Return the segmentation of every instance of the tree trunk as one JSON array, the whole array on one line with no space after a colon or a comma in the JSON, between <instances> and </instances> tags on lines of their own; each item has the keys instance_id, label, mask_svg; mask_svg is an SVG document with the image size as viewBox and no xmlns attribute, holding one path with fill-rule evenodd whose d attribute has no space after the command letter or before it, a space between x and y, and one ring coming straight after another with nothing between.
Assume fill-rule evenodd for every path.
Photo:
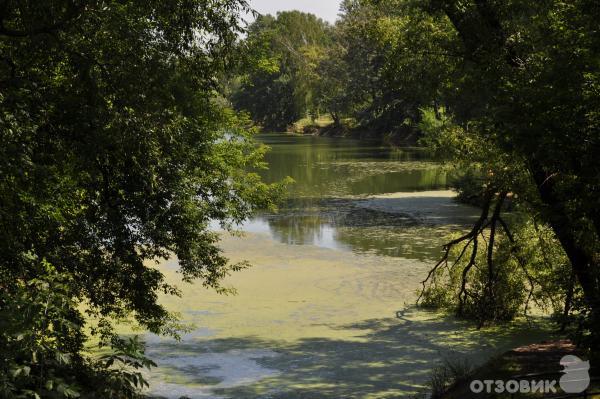
<instances>
[{"instance_id":1,"label":"tree trunk","mask_svg":"<svg viewBox=\"0 0 600 399\"><path fill-rule=\"evenodd\" d=\"M571 275L569 281L565 294L565 299L563 311L563 318L561 324L560 332L564 333L568 324L569 314L571 310L573 304L573 300L575 288L576 278L574 271L571 271Z\"/></svg>"},{"instance_id":2,"label":"tree trunk","mask_svg":"<svg viewBox=\"0 0 600 399\"><path fill-rule=\"evenodd\" d=\"M533 166L532 173L542 201L547 207L546 219L562 246L571 263L573 271L582 288L585 301L590 309L590 328L592 336L592 348L600 352L600 285L598 280L599 268L597 257L585 244L581 243L578 238L589 234L581 224L572 221L567 212L564 202L556 195L554 181L540 168Z\"/></svg>"},{"instance_id":3,"label":"tree trunk","mask_svg":"<svg viewBox=\"0 0 600 399\"><path fill-rule=\"evenodd\" d=\"M593 223L594 228L590 230L575 218L563 199L555 191L555 182L529 153L523 155L530 160L529 167L537 187L541 200L546 208L545 216L571 263L573 271L582 287L585 301L590 310L589 320L594 356L600 359L600 256L589 243L584 243L582 238L589 240L589 234L594 236L592 240L600 240L600 212L579 212ZM475 8L466 12L462 2L455 0L431 0L430 6L445 13L455 28L464 46L465 53L464 58L478 63L478 56L487 53L496 55L497 60L505 62L512 67L520 67L511 45L506 42L506 37L497 11L489 0L474 0ZM489 64L490 59L482 59L483 66ZM571 193L571 198L578 198L578 193Z\"/></svg>"},{"instance_id":4,"label":"tree trunk","mask_svg":"<svg viewBox=\"0 0 600 399\"><path fill-rule=\"evenodd\" d=\"M336 127L339 127L341 124L340 117L338 113L336 112L331 112L331 115L333 119L335 128Z\"/></svg>"}]
</instances>

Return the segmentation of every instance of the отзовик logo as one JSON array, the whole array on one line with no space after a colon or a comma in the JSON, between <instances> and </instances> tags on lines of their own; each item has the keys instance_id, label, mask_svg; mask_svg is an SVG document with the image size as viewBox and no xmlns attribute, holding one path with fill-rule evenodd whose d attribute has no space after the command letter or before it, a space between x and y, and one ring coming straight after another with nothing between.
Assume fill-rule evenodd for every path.
<instances>
[{"instance_id":1,"label":"\u043e\u0442\u0437\u043e\u0432\u0438\u043a logo","mask_svg":"<svg viewBox=\"0 0 600 399\"><path fill-rule=\"evenodd\" d=\"M588 388L590 381L589 371L590 367L589 361L584 361L573 355L566 355L560 360L560 365L564 367L563 373L565 373L560 379L559 384L563 391L567 393L582 393Z\"/></svg>"}]
</instances>

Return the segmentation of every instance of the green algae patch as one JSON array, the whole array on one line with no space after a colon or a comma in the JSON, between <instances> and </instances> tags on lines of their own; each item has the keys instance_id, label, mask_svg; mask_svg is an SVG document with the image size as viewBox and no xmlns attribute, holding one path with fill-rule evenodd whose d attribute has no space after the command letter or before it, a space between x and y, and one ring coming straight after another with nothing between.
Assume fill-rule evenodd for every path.
<instances>
[{"instance_id":1,"label":"green algae patch","mask_svg":"<svg viewBox=\"0 0 600 399\"><path fill-rule=\"evenodd\" d=\"M151 375L153 393L167 397L174 393L193 397L262 398L354 398L384 398L410 395L423 387L433 366L444 357L457 356L478 364L511 347L538 341L549 335L543 320L517 321L509 325L477 330L473 325L444 314L422 311L407 305L414 302L416 289L431 265L417 260L356 254L307 245L300 246L281 244L262 234L246 234L243 238L223 235L222 248L232 261L249 260L254 267L230 276L226 282L237 289L236 296L220 296L195 284L181 284L182 298L165 297L163 301L169 309L181 313L185 322L194 324L197 330L187 335L178 343L154 337L148 341L149 353L160 366ZM176 260L160 266L170 279L177 280Z\"/></svg>"}]
</instances>

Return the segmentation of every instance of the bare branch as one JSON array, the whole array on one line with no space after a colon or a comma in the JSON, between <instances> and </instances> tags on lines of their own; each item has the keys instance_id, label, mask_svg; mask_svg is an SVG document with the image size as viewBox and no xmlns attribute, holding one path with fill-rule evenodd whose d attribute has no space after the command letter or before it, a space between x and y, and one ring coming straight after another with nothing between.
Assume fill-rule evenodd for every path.
<instances>
[{"instance_id":1,"label":"bare branch","mask_svg":"<svg viewBox=\"0 0 600 399\"><path fill-rule=\"evenodd\" d=\"M422 281L422 289L416 303L419 303L426 289L426 285L435 275L440 266L445 265L447 266L450 252L454 246L462 242L467 241L461 252L453 264L451 268L455 266L465 254L467 249L472 242L474 243L474 247L468 267L469 270L473 265L477 250L477 237L483 229L487 227L486 220L487 222L491 202L495 192L491 189L486 192L484 200L484 204L481 215L470 231L462 236L450 241L443 246L444 253L441 259L429 272L425 280Z\"/></svg>"},{"instance_id":2,"label":"bare branch","mask_svg":"<svg viewBox=\"0 0 600 399\"><path fill-rule=\"evenodd\" d=\"M469 262L464 269L462 275L461 288L458 295L459 300L459 304L458 313L459 315L463 313L464 305L466 301L468 294L466 286L467 284L467 277L468 273L474 264L475 264L478 246L478 240L476 235L473 240L473 248Z\"/></svg>"},{"instance_id":3,"label":"bare branch","mask_svg":"<svg viewBox=\"0 0 600 399\"><path fill-rule=\"evenodd\" d=\"M495 238L496 234L496 227L502 208L505 199L507 195L507 192L501 192L495 205L494 212L491 219L490 226L491 224L490 231L489 242L487 246L487 256L488 278L486 285L486 290L490 299L490 303L494 303L494 282L496 278L495 274L493 258Z\"/></svg>"}]
</instances>

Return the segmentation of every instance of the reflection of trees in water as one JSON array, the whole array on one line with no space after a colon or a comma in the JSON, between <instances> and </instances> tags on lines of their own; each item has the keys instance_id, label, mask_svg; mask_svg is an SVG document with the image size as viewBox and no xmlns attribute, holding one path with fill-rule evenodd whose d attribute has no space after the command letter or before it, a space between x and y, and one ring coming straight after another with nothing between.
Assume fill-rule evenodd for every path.
<instances>
[{"instance_id":1,"label":"reflection of trees in water","mask_svg":"<svg viewBox=\"0 0 600 399\"><path fill-rule=\"evenodd\" d=\"M370 194L404 191L433 190L437 189L448 188L448 178L446 172L440 168L434 167L424 167L420 169L407 170L371 175L356 181L352 181L349 186L351 193L355 194L372 193Z\"/></svg>"},{"instance_id":2,"label":"reflection of trees in water","mask_svg":"<svg viewBox=\"0 0 600 399\"><path fill-rule=\"evenodd\" d=\"M329 200L313 197L301 197L287 200L280 208L278 214L266 214L262 216L266 221L272 234L278 241L289 244L317 244L323 242L325 238L325 232L331 230L339 217L337 210L343 211L344 207L342 204L349 204L348 200Z\"/></svg>"},{"instance_id":3,"label":"reflection of trees in water","mask_svg":"<svg viewBox=\"0 0 600 399\"><path fill-rule=\"evenodd\" d=\"M386 148L358 145L355 141L347 140L321 138L317 141L313 138L296 137L292 138L272 139L276 143L267 142L273 149L265 156L270 169L259 172L267 182L279 181L289 175L297 181L290 189L294 196L323 196L407 191L447 187L445 174L436 164L426 161L424 152L415 150L397 150Z\"/></svg>"},{"instance_id":4,"label":"reflection of trees in water","mask_svg":"<svg viewBox=\"0 0 600 399\"><path fill-rule=\"evenodd\" d=\"M280 242L291 244L312 244L331 247L348 247L358 252L366 252L389 256L423 259L437 256L443 235L439 228L422 227L414 216L390 213L358 207L357 202L349 197L367 194L426 190L446 188L448 178L440 166L428 161L426 152L412 149L401 150L360 143L355 140L282 135L263 135L263 140L273 148L266 157L270 169L261 172L266 181L278 181L289 175L297 182L290 187L290 199L281 208L279 213L263 215L273 236Z\"/></svg>"},{"instance_id":5,"label":"reflection of trees in water","mask_svg":"<svg viewBox=\"0 0 600 399\"><path fill-rule=\"evenodd\" d=\"M317 215L292 215L294 216L277 217L267 219L271 233L278 241L289 244L314 244L323 241L324 230L331 226L327 219Z\"/></svg>"},{"instance_id":6,"label":"reflection of trees in water","mask_svg":"<svg viewBox=\"0 0 600 399\"><path fill-rule=\"evenodd\" d=\"M290 200L282 207L280 213L262 215L268 224L272 235L278 241L289 244L312 244L331 247L344 247L360 253L372 253L380 255L423 260L430 260L438 257L443 239L455 226L444 225L432 226L424 226L414 217L408 214L390 213L358 206L356 201L345 199L298 198Z\"/></svg>"}]
</instances>

